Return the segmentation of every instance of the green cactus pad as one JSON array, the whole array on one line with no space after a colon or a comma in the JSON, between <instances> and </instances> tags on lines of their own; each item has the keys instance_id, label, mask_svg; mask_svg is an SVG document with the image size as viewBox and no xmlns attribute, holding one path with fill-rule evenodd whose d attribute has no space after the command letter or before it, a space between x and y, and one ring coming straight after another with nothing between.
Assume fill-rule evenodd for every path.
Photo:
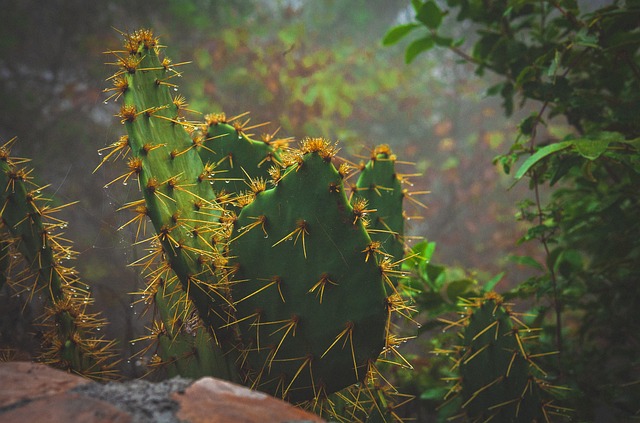
<instances>
[{"instance_id":1,"label":"green cactus pad","mask_svg":"<svg viewBox=\"0 0 640 423\"><path fill-rule=\"evenodd\" d=\"M216 203L209 170L203 164L197 151L200 144L189 135L195 128L187 123L183 115L187 110L184 98L178 95L172 98L173 78L180 75L169 59L159 57L158 41L148 29L125 35L124 52L114 52L119 70L113 77L115 95L122 103L119 116L129 135L123 141L116 143L106 158L118 152L128 151L132 154L128 162L129 172L120 178L137 180L144 197L143 211L151 220L157 234L152 240L162 245L161 254L151 255L149 261L142 265L148 270L159 261L159 270L149 272L151 284L157 283L167 270L173 272L211 334L220 345L213 345L217 359L234 363L233 355L227 355L222 347L232 349L235 336L227 324L233 312L224 271L225 260L220 251L227 235L220 221L224 209ZM216 376L235 381L237 376L230 366L220 366Z\"/></svg>"},{"instance_id":2,"label":"green cactus pad","mask_svg":"<svg viewBox=\"0 0 640 423\"><path fill-rule=\"evenodd\" d=\"M262 140L253 140L247 136L245 126L237 122L240 117L227 119L224 113L205 115L204 135L196 132L196 136L206 136L198 150L203 163L213 164L214 177L214 189L219 192L227 192L240 195L249 188L246 182L249 178L257 179L261 178L265 180L269 179L269 170L271 166L280 164L279 150L288 144L288 139L274 139L274 135L265 135Z\"/></svg>"},{"instance_id":3,"label":"green cactus pad","mask_svg":"<svg viewBox=\"0 0 640 423\"><path fill-rule=\"evenodd\" d=\"M138 31L125 37L125 46L129 55L123 58L116 52L117 63L121 69L115 76L122 88L120 95L122 102L120 116L128 134L127 142L133 157L129 161L130 176L137 179L144 196L147 214L152 221L170 268L174 271L205 322L212 328L220 327L227 322L228 305L224 302L226 287L214 277L217 265L224 261L216 247L217 240L223 236L218 222L222 212L214 200L215 196L204 167L196 151L198 146L189 136L181 114L185 105L183 97L171 97L172 78L178 74L171 62L158 57L157 41L149 31Z\"/></svg>"},{"instance_id":4,"label":"green cactus pad","mask_svg":"<svg viewBox=\"0 0 640 423\"><path fill-rule=\"evenodd\" d=\"M244 363L248 379L257 388L288 399L294 402L321 396L362 380L367 373L370 362L375 361L386 342L387 309L384 279L375 252L370 249L372 242L361 222L356 218L344 192L341 176L331 162L334 148L322 139L309 139L304 143L301 151L293 154L274 188L257 193L254 201L243 208L236 222L230 249L235 271L232 291L244 345Z\"/></svg>"},{"instance_id":5,"label":"green cactus pad","mask_svg":"<svg viewBox=\"0 0 640 423\"><path fill-rule=\"evenodd\" d=\"M395 156L387 145L381 145L375 148L368 163L363 167L355 186L355 191L351 204L355 204L362 199L367 200L367 209L376 210L370 213L369 233L372 239L381 243L385 252L393 256L396 261L401 260L404 254L404 226L403 203L404 196L400 178L398 178L395 167Z\"/></svg>"},{"instance_id":6,"label":"green cactus pad","mask_svg":"<svg viewBox=\"0 0 640 423\"><path fill-rule=\"evenodd\" d=\"M470 421L513 422L517 421L538 422L548 421L549 394L544 390L544 384L537 378L542 375L525 348L523 334L531 329L520 327L513 313L498 294L490 293L484 297L468 304L469 315L464 319L463 340L461 346L457 349L460 380L461 409Z\"/></svg>"}]
</instances>

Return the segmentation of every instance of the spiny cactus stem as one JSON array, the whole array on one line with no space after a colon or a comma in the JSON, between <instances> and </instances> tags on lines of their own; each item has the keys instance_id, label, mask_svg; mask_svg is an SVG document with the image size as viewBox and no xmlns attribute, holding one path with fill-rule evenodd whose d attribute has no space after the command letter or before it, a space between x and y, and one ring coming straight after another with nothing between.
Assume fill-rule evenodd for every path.
<instances>
[{"instance_id":1,"label":"spiny cactus stem","mask_svg":"<svg viewBox=\"0 0 640 423\"><path fill-rule=\"evenodd\" d=\"M110 89L122 103L118 115L127 131L126 146L124 141L116 143L109 150L108 156L118 157L124 152L130 152L129 169L119 180L137 179L144 198L144 203L135 202L126 205L137 214L130 222L138 224L139 233L142 220L149 217L157 234L150 242L160 244L162 250L153 252L138 264L149 271L150 285L155 285L162 280L179 283L185 295L175 300L167 300L150 294L145 296L157 304L163 324L171 335L170 340L163 336L159 337L162 363L173 362L180 373L187 370L195 375L197 368L210 374L232 380L239 379L234 367L235 358L232 345L234 328L228 326L234 308L229 296L224 267L226 259L222 255L223 224L219 222L223 212L210 185L211 166L205 166L197 153L205 141L202 137L191 138L189 134L194 132L194 127L187 123L182 114L189 111L186 101L181 95L172 98L170 90L176 86L167 81L178 74L170 60L159 58L157 39L148 31L138 31L132 34L125 34L125 52L114 52L119 70L114 76L114 87ZM200 340L191 339L184 324L192 312L191 303L196 308L212 338L209 346ZM159 271L151 271L153 262L157 262ZM221 349L223 344L229 355Z\"/></svg>"},{"instance_id":2,"label":"spiny cactus stem","mask_svg":"<svg viewBox=\"0 0 640 423\"><path fill-rule=\"evenodd\" d=\"M53 215L73 203L51 208L41 191L47 186L41 187L32 182L31 171L19 167L26 159L14 159L9 156L12 140L0 147L0 184L6 187L0 194L2 208L0 213L3 232L1 239L11 246L5 246L5 254L9 254L9 266L21 255L25 260L27 267L21 277L20 285L31 278L33 286L28 288L30 297L39 290L44 290L47 304L42 318L44 351L41 356L42 361L77 372L92 378L108 378L112 376L111 365L106 363L112 356L111 350L113 343L96 338L93 331L104 325L103 321L85 313L86 306L90 303L89 292L82 287L74 269L62 265L62 261L72 259L76 254L57 231L65 227L67 223Z\"/></svg>"}]
</instances>

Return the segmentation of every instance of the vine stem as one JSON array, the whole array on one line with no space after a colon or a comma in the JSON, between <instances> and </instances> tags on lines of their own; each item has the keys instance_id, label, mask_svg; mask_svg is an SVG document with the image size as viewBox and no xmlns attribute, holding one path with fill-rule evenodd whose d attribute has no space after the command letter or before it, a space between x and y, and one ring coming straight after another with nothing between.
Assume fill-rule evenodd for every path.
<instances>
[{"instance_id":1,"label":"vine stem","mask_svg":"<svg viewBox=\"0 0 640 423\"><path fill-rule=\"evenodd\" d=\"M550 251L547 236L543 234L539 239L543 247L547 259L546 264L547 269L552 285L553 297L551 300L555 316L555 342L558 353L558 374L562 377L561 363L564 349L563 345L562 330L562 311L563 307L559 295L558 283L554 268L548 264L550 255ZM535 153L537 129L549 104L549 101L545 101L537 115L532 128L531 136L528 142L530 155ZM531 177L534 186L534 194L539 224L542 224L544 220L544 214L540 197L539 180L538 174L533 170ZM457 48L450 46L449 49L468 62L476 64L481 63L468 54ZM562 76L565 76L569 69L567 69ZM490 69L492 67L486 66Z\"/></svg>"},{"instance_id":2,"label":"vine stem","mask_svg":"<svg viewBox=\"0 0 640 423\"><path fill-rule=\"evenodd\" d=\"M554 268L549 262L550 255L550 251L546 234L542 234L539 238L545 252L546 259L545 262L552 285L553 294L552 303L555 315L555 336L556 346L558 353L558 372L560 377L562 377L562 369L561 365L563 353L562 322L562 311L563 307L559 295L558 283ZM538 173L535 170L531 172L531 177L534 187L534 194L538 217L538 222L541 226L544 221L544 214L540 194L540 186ZM549 102L545 101L537 115L532 128L531 136L529 140L529 153L534 155L537 135L537 129L548 106Z\"/></svg>"},{"instance_id":3,"label":"vine stem","mask_svg":"<svg viewBox=\"0 0 640 423\"><path fill-rule=\"evenodd\" d=\"M559 295L558 280L553 265L549 264L550 252L547 236L544 234L539 238L545 252L546 259L545 263L552 285L553 294L552 303L555 315L555 334L556 348L558 352L557 357L558 375L562 380L562 366L561 366L564 348L562 333L563 324L562 317L563 305ZM540 196L540 190L539 175L534 169L531 173L531 179L534 185L534 193L539 225L542 225L544 221L544 213L542 207ZM529 140L529 153L534 154L536 145L537 129L549 104L549 100L546 99L537 115L532 128L531 136ZM586 51L584 50L571 60L561 77L565 78L572 69L575 64L582 59Z\"/></svg>"},{"instance_id":4,"label":"vine stem","mask_svg":"<svg viewBox=\"0 0 640 423\"><path fill-rule=\"evenodd\" d=\"M557 352L557 357L558 375L562 379L562 360L564 348L562 335L563 323L562 315L563 309L563 305L560 297L557 276L553 265L548 262L551 255L547 234L542 234L539 238L540 243L542 244L546 259L545 264L552 286L552 296L551 301L555 316L555 341ZM531 180L533 184L534 195L539 225L542 225L544 221L544 213L540 193L540 188L539 175L535 170L531 170ZM534 155L536 146L537 129L542 120L542 118L548 107L550 101L546 100L537 114L532 127L531 135L527 143L529 144L529 154ZM487 68L495 71L491 64L477 59L457 47L450 45L448 49L469 63L485 66ZM571 60L562 74L562 78L566 77L568 73L572 70L575 63L581 60L587 50L584 50ZM580 26L582 22L577 21L575 17L561 8L557 1L551 3L568 19L573 23ZM514 82L514 77L508 73L505 75L510 82ZM433 36L437 35L435 30L431 30ZM544 21L542 21L540 26L544 27Z\"/></svg>"}]
</instances>

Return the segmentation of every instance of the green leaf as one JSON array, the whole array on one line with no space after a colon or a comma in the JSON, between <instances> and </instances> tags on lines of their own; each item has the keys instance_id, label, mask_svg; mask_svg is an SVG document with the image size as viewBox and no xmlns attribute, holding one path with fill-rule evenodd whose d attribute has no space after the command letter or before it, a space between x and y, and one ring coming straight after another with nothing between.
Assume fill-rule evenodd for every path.
<instances>
[{"instance_id":1,"label":"green leaf","mask_svg":"<svg viewBox=\"0 0 640 423\"><path fill-rule=\"evenodd\" d=\"M558 50L556 50L554 56L554 58L552 62L547 70L547 76L551 77L551 78L555 81L556 74L560 63L561 56Z\"/></svg>"},{"instance_id":2,"label":"green leaf","mask_svg":"<svg viewBox=\"0 0 640 423\"><path fill-rule=\"evenodd\" d=\"M437 289L439 289L441 286L440 282L443 282L444 280L440 278L444 273L446 269L442 266L438 265L427 264L424 269L423 278L431 282L431 286Z\"/></svg>"},{"instance_id":3,"label":"green leaf","mask_svg":"<svg viewBox=\"0 0 640 423\"><path fill-rule=\"evenodd\" d=\"M440 26L443 17L443 13L434 1L428 1L421 6L416 15L416 19L421 22L425 24L428 28L432 29L436 29Z\"/></svg>"},{"instance_id":4,"label":"green leaf","mask_svg":"<svg viewBox=\"0 0 640 423\"><path fill-rule=\"evenodd\" d=\"M434 47L435 43L431 36L426 36L426 37L416 40L410 44L407 48L405 55L405 62L408 64L414 60L417 55Z\"/></svg>"},{"instance_id":5,"label":"green leaf","mask_svg":"<svg viewBox=\"0 0 640 423\"><path fill-rule=\"evenodd\" d=\"M456 302L459 298L464 296L464 294L468 293L475 285L475 281L468 279L459 280L453 281L447 285L446 290L446 294L448 299L452 302Z\"/></svg>"},{"instance_id":6,"label":"green leaf","mask_svg":"<svg viewBox=\"0 0 640 423\"><path fill-rule=\"evenodd\" d=\"M486 95L489 96L493 96L499 94L502 90L504 86L504 82L501 82L496 84L489 87L486 91Z\"/></svg>"},{"instance_id":7,"label":"green leaf","mask_svg":"<svg viewBox=\"0 0 640 423\"><path fill-rule=\"evenodd\" d=\"M519 125L519 128L523 135L530 135L532 134L535 127L538 122L538 115L537 113L533 113L522 121Z\"/></svg>"},{"instance_id":8,"label":"green leaf","mask_svg":"<svg viewBox=\"0 0 640 423\"><path fill-rule=\"evenodd\" d=\"M411 0L412 6L415 11L418 12L422 6L422 1L420 0Z\"/></svg>"},{"instance_id":9,"label":"green leaf","mask_svg":"<svg viewBox=\"0 0 640 423\"><path fill-rule=\"evenodd\" d=\"M587 137L589 138L582 138L573 140L573 143L580 155L585 158L591 160L596 160L599 156L605 152L611 143L616 142L626 143L624 135L618 132L607 131L603 131L593 135Z\"/></svg>"},{"instance_id":10,"label":"green leaf","mask_svg":"<svg viewBox=\"0 0 640 423\"><path fill-rule=\"evenodd\" d=\"M534 66L526 66L521 70L516 79L516 83L515 83L517 87L522 87L523 84L535 81L538 76L538 68Z\"/></svg>"},{"instance_id":11,"label":"green leaf","mask_svg":"<svg viewBox=\"0 0 640 423\"><path fill-rule=\"evenodd\" d=\"M579 154L585 158L592 160L596 160L600 155L606 151L610 143L610 141L606 139L579 139L573 141L574 144Z\"/></svg>"},{"instance_id":12,"label":"green leaf","mask_svg":"<svg viewBox=\"0 0 640 423\"><path fill-rule=\"evenodd\" d=\"M599 41L597 36L593 34L589 34L587 28L582 28L576 35L575 43L582 46L595 48L599 48L598 41Z\"/></svg>"},{"instance_id":13,"label":"green leaf","mask_svg":"<svg viewBox=\"0 0 640 423\"><path fill-rule=\"evenodd\" d=\"M466 39L464 38L461 38L454 40L452 44L452 47L460 47L465 43Z\"/></svg>"},{"instance_id":14,"label":"green leaf","mask_svg":"<svg viewBox=\"0 0 640 423\"><path fill-rule=\"evenodd\" d=\"M573 145L573 141L564 141L562 142L554 143L541 148L535 153L527 159L517 171L515 175L515 179L518 180L522 178L530 168L542 159L552 154L565 149Z\"/></svg>"},{"instance_id":15,"label":"green leaf","mask_svg":"<svg viewBox=\"0 0 640 423\"><path fill-rule=\"evenodd\" d=\"M485 283L483 288L485 292L487 292L492 291L499 281L504 277L505 273L506 272L501 272Z\"/></svg>"},{"instance_id":16,"label":"green leaf","mask_svg":"<svg viewBox=\"0 0 640 423\"><path fill-rule=\"evenodd\" d=\"M418 27L418 25L414 23L410 23L408 24L400 25L392 28L387 32L382 41L383 46L388 46L392 45L396 43L414 29Z\"/></svg>"},{"instance_id":17,"label":"green leaf","mask_svg":"<svg viewBox=\"0 0 640 423\"><path fill-rule=\"evenodd\" d=\"M426 242L422 251L421 252L421 256L425 261L429 262L431 259L435 251L436 246L436 242Z\"/></svg>"},{"instance_id":18,"label":"green leaf","mask_svg":"<svg viewBox=\"0 0 640 423\"><path fill-rule=\"evenodd\" d=\"M510 261L517 264L529 266L536 269L540 270L544 270L544 267L536 260L530 256L525 256L513 255L509 257L509 261Z\"/></svg>"}]
</instances>

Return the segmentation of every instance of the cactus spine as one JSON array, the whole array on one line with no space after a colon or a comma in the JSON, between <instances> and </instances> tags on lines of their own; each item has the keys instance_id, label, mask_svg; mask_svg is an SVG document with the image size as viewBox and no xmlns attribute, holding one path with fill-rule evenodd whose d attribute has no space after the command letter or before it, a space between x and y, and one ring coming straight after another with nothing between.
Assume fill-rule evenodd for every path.
<instances>
[{"instance_id":1,"label":"cactus spine","mask_svg":"<svg viewBox=\"0 0 640 423\"><path fill-rule=\"evenodd\" d=\"M80 281L75 268L64 266L64 262L73 258L76 254L67 240L63 238L61 230L68 225L55 214L69 205L52 206L50 200L43 196L42 190L46 188L34 184L31 170L21 166L29 160L10 157L10 150L15 138L0 146L0 191L1 217L0 236L2 247L2 278L9 281L14 289L25 292L31 297L40 292L46 304L41 323L44 329L43 349L40 358L43 362L96 379L114 378L113 343L98 337L96 332L106 323L96 315L87 313L86 308L93 301L86 285ZM14 268L18 269L21 256L24 268L16 275L12 275Z\"/></svg>"}]
</instances>

